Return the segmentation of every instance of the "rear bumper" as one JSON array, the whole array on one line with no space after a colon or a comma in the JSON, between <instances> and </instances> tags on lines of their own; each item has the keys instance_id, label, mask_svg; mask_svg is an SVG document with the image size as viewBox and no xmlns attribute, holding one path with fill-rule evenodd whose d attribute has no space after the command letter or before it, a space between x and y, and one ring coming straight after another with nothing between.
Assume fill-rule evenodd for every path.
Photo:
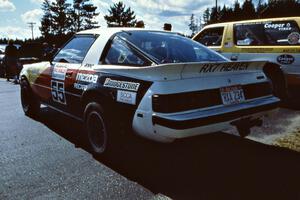
<instances>
[{"instance_id":1,"label":"rear bumper","mask_svg":"<svg viewBox=\"0 0 300 200\"><path fill-rule=\"evenodd\" d=\"M278 108L280 101L278 98L271 96L263 98L254 100L241 104L234 105L230 106L216 108L203 111L196 111L191 113L181 114L172 114L174 115L166 114L154 114L152 117L153 125L156 126L165 127L170 129L177 130L192 129L198 127L207 126L220 123L232 121L244 117L254 115L254 114L267 112Z\"/></svg>"},{"instance_id":2,"label":"rear bumper","mask_svg":"<svg viewBox=\"0 0 300 200\"><path fill-rule=\"evenodd\" d=\"M298 98L296 99L300 98L300 92L299 94L300 84L300 74L298 73L289 73L285 75L288 89L289 97L289 98L293 99L291 98Z\"/></svg>"}]
</instances>

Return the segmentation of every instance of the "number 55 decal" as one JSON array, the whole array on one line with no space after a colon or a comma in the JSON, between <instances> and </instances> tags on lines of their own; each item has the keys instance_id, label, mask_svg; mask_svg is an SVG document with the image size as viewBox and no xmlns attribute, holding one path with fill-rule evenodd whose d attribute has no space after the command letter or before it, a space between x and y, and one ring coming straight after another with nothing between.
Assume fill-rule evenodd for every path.
<instances>
[{"instance_id":1,"label":"number 55 decal","mask_svg":"<svg viewBox=\"0 0 300 200\"><path fill-rule=\"evenodd\" d=\"M62 104L66 104L65 92L64 83L62 82L55 81L51 81L51 88L52 98L54 102L57 102Z\"/></svg>"}]
</instances>

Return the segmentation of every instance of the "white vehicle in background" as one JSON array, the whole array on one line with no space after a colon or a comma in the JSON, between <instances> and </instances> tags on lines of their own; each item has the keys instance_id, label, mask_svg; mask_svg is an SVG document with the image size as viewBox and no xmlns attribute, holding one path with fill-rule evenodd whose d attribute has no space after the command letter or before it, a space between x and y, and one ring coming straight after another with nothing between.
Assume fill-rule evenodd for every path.
<instances>
[{"instance_id":1,"label":"white vehicle in background","mask_svg":"<svg viewBox=\"0 0 300 200\"><path fill-rule=\"evenodd\" d=\"M229 62L226 58L194 41L174 33L131 28L101 28L79 32L56 54L51 62L43 62L24 66L21 75L21 99L24 112L28 115L34 115L38 113L41 103L85 123L87 137L93 152L100 154L107 152L118 138L120 130L128 129L143 137L160 142L171 142L177 139L220 131L236 127L242 136L249 134L251 127L262 125L262 118L277 108L279 101L272 93L271 84L262 70L267 62Z\"/></svg>"},{"instance_id":2,"label":"white vehicle in background","mask_svg":"<svg viewBox=\"0 0 300 200\"><path fill-rule=\"evenodd\" d=\"M4 60L5 53L5 49L6 45L2 44L0 44L0 77L2 77L2 79L5 75Z\"/></svg>"}]
</instances>

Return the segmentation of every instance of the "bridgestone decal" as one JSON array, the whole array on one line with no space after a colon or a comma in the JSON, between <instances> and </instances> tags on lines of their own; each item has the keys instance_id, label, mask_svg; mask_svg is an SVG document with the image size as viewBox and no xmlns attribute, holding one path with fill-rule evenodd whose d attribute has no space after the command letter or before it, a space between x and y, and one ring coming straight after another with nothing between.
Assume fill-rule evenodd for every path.
<instances>
[{"instance_id":1,"label":"bridgestone decal","mask_svg":"<svg viewBox=\"0 0 300 200\"><path fill-rule=\"evenodd\" d=\"M140 83L129 82L123 81L113 80L109 78L106 78L106 79L103 86L106 87L121 89L126 90L134 91L138 91L140 84Z\"/></svg>"}]
</instances>

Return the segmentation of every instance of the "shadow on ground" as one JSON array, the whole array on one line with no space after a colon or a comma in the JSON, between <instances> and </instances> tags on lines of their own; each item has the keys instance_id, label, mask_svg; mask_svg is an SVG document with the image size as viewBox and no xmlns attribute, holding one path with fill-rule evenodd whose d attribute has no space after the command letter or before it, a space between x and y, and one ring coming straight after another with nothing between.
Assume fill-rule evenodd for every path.
<instances>
[{"instance_id":1,"label":"shadow on ground","mask_svg":"<svg viewBox=\"0 0 300 200\"><path fill-rule=\"evenodd\" d=\"M300 110L300 97L298 98L293 99L286 101L288 102L282 102L281 105L282 108L285 108L293 110Z\"/></svg>"},{"instance_id":2,"label":"shadow on ground","mask_svg":"<svg viewBox=\"0 0 300 200\"><path fill-rule=\"evenodd\" d=\"M135 138L130 141L124 141L122 146L107 159L94 158L131 180L137 182L155 193L162 193L174 199L203 199L207 200L214 199L228 199L233 200L244 199L300 199L300 154L286 149L266 145L234 136L221 133L220 133L186 139L170 144L160 144L147 141L139 138ZM66 139L75 144L75 146L86 150L86 146L82 139L78 136L82 129L80 123L51 110L45 108L39 120L55 132Z\"/></svg>"}]
</instances>

